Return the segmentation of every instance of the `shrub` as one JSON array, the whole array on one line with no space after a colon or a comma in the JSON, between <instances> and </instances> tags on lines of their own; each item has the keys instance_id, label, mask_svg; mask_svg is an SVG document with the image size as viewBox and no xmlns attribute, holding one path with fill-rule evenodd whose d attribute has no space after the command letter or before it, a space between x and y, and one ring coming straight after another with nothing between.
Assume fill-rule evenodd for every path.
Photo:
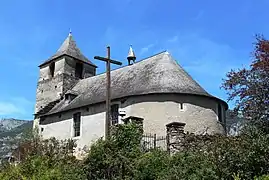
<instances>
[{"instance_id":1,"label":"shrub","mask_svg":"<svg viewBox=\"0 0 269 180\"><path fill-rule=\"evenodd\" d=\"M59 141L54 138L49 139L45 140L41 140L39 136L34 136L31 138L23 141L14 153L13 153L15 157L21 161L17 166L12 165L8 165L4 167L0 173L0 179L22 179L33 180L40 179L45 180L58 179L60 180L85 179L85 175L83 173L83 169L82 163L75 159L72 153L75 146L74 142L70 140L63 141Z\"/></svg>"},{"instance_id":2,"label":"shrub","mask_svg":"<svg viewBox=\"0 0 269 180\"><path fill-rule=\"evenodd\" d=\"M87 175L88 179L128 179L133 175L135 168L135 159L141 155L140 146L140 141L142 137L142 132L139 126L135 124L131 123L126 125L119 125L112 129L111 136L109 139L105 140L99 139L96 143L92 145L89 153L87 159L86 157L85 162L84 170Z\"/></svg>"}]
</instances>

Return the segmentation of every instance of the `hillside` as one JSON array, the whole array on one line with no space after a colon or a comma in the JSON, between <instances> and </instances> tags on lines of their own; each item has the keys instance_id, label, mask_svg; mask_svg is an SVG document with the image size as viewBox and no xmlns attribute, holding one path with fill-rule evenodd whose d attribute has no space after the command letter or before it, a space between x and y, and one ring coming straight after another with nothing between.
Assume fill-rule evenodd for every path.
<instances>
[{"instance_id":1,"label":"hillside","mask_svg":"<svg viewBox=\"0 0 269 180\"><path fill-rule=\"evenodd\" d=\"M13 148L14 149L15 149L20 140L23 133L24 132L31 128L32 128L33 122L33 121L20 120L16 119L4 119L0 120L0 159L10 154Z\"/></svg>"}]
</instances>

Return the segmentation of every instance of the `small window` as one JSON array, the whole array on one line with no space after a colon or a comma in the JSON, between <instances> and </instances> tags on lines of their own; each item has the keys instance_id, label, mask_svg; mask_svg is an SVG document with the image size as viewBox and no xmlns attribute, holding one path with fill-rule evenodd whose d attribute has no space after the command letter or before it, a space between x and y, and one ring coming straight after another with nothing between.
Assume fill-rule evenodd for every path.
<instances>
[{"instance_id":1,"label":"small window","mask_svg":"<svg viewBox=\"0 0 269 180\"><path fill-rule=\"evenodd\" d=\"M45 117L40 117L40 124L44 124L44 123L46 119Z\"/></svg>"},{"instance_id":2,"label":"small window","mask_svg":"<svg viewBox=\"0 0 269 180\"><path fill-rule=\"evenodd\" d=\"M119 112L119 104L115 104L111 106L111 125L113 125L118 124Z\"/></svg>"},{"instance_id":3,"label":"small window","mask_svg":"<svg viewBox=\"0 0 269 180\"><path fill-rule=\"evenodd\" d=\"M45 131L44 130L43 126L41 129L41 132Z\"/></svg>"},{"instance_id":4,"label":"small window","mask_svg":"<svg viewBox=\"0 0 269 180\"><path fill-rule=\"evenodd\" d=\"M81 120L81 114L79 111L77 114L76 112L73 116L73 132L74 132L73 136L75 137L80 136L80 132Z\"/></svg>"},{"instance_id":5,"label":"small window","mask_svg":"<svg viewBox=\"0 0 269 180\"><path fill-rule=\"evenodd\" d=\"M222 109L220 104L218 104L218 119L221 123L222 121Z\"/></svg>"},{"instance_id":6,"label":"small window","mask_svg":"<svg viewBox=\"0 0 269 180\"><path fill-rule=\"evenodd\" d=\"M83 64L81 63L76 63L75 76L76 77L82 79L83 77Z\"/></svg>"},{"instance_id":7,"label":"small window","mask_svg":"<svg viewBox=\"0 0 269 180\"><path fill-rule=\"evenodd\" d=\"M65 99L67 102L71 102L77 95L69 93L67 94L65 94Z\"/></svg>"},{"instance_id":8,"label":"small window","mask_svg":"<svg viewBox=\"0 0 269 180\"><path fill-rule=\"evenodd\" d=\"M54 77L55 67L55 62L52 62L49 67L50 72L50 76L53 77Z\"/></svg>"},{"instance_id":9,"label":"small window","mask_svg":"<svg viewBox=\"0 0 269 180\"><path fill-rule=\"evenodd\" d=\"M183 103L180 103L180 110L183 110L184 106L183 108Z\"/></svg>"}]
</instances>

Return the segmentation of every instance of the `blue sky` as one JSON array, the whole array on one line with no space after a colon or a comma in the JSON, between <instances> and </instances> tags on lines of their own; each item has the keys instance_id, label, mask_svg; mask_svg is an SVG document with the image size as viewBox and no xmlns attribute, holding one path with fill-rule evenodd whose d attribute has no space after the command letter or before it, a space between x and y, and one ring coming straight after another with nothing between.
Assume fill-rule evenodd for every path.
<instances>
[{"instance_id":1,"label":"blue sky","mask_svg":"<svg viewBox=\"0 0 269 180\"><path fill-rule=\"evenodd\" d=\"M105 55L105 48L108 43L111 47L111 54L113 59L118 59L126 64L126 57L128 52L129 44L133 44L138 60L167 49L183 68L184 68L210 93L223 99L227 99L225 91L219 88L226 72L233 68L238 68L248 65L251 60L251 53L253 49L254 35L261 32L267 38L269 33L268 19L269 15L268 11L269 1L265 0L228 0L224 1L204 0L95 0L79 0L75 1L65 0L11 0L9 1L1 1L0 8L0 60L1 64L0 71L0 117L10 117L24 119L32 119L34 108L37 80L39 73L38 65L55 53L68 34L70 28L79 47L86 56L99 66L98 73L104 72L104 63L93 60L94 55Z\"/></svg>"}]
</instances>

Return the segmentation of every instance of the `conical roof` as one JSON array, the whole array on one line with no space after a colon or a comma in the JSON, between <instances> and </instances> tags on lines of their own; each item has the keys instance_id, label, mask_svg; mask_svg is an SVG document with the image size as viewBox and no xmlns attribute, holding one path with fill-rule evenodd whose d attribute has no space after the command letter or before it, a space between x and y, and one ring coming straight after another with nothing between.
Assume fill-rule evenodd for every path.
<instances>
[{"instance_id":1,"label":"conical roof","mask_svg":"<svg viewBox=\"0 0 269 180\"><path fill-rule=\"evenodd\" d=\"M68 36L62 44L56 53L51 57L39 66L39 67L46 64L55 59L61 56L65 55L70 56L78 60L96 67L96 65L95 65L81 53L80 49L77 46L75 40L74 41L71 31Z\"/></svg>"},{"instance_id":2,"label":"conical roof","mask_svg":"<svg viewBox=\"0 0 269 180\"><path fill-rule=\"evenodd\" d=\"M161 94L166 93L185 94L203 96L215 99L223 103L227 106L227 103L209 94L176 62L168 52L163 52L158 54L137 62L131 66L127 66L111 71L111 98L115 99L132 96L151 94ZM64 111L92 104L103 102L106 100L106 73L91 77L81 80L71 89L79 94L69 105L63 102L55 106L48 114Z\"/></svg>"},{"instance_id":3,"label":"conical roof","mask_svg":"<svg viewBox=\"0 0 269 180\"><path fill-rule=\"evenodd\" d=\"M128 55L127 58L132 58L136 59L135 53L134 52L132 48L132 44L129 49Z\"/></svg>"}]
</instances>

